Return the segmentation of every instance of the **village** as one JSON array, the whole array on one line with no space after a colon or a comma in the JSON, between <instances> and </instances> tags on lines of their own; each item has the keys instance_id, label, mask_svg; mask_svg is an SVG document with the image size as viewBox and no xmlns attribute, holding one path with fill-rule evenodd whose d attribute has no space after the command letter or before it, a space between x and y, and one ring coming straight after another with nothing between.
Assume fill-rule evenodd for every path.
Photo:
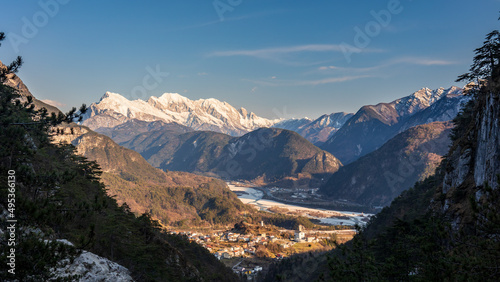
<instances>
[{"instance_id":1,"label":"village","mask_svg":"<svg viewBox=\"0 0 500 282\"><path fill-rule=\"evenodd\" d=\"M296 230L277 230L272 228L268 228L261 222L257 232L248 232L249 224L241 223L240 230L235 229L223 231L202 232L192 231L170 231L170 233L187 236L190 241L195 242L205 248L227 266L232 268L235 273L242 277L246 276L250 281L258 275L266 272L269 265L274 262L295 254L308 252L325 251L332 249L334 246L334 241L341 243L350 240L356 232L355 230L331 230L327 231L307 230L300 224Z\"/></svg>"}]
</instances>

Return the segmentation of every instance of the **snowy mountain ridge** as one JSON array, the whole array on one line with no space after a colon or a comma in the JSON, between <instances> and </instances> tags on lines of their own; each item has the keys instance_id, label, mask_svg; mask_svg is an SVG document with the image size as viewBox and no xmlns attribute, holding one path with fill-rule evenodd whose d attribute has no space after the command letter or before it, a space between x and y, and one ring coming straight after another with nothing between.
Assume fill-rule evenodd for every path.
<instances>
[{"instance_id":1,"label":"snowy mountain ridge","mask_svg":"<svg viewBox=\"0 0 500 282\"><path fill-rule=\"evenodd\" d=\"M146 101L140 99L131 101L119 94L110 92L106 92L98 102L91 105L83 120L82 124L94 130L109 130L114 127L133 120L150 122L157 121L182 125L195 130L220 132L234 136L239 136L262 127L273 127L291 130L300 134L311 142L318 145L322 144L332 137L353 115L349 113L335 113L324 115L314 120L308 118L290 119L266 119L248 111L244 108L237 109L228 103L213 98L192 100L177 93L165 93L159 97L152 96ZM375 105L369 105L362 108L378 115L380 120L387 124L396 124L403 119L407 119L429 107L447 95L458 96L462 95L462 89L454 86L447 89L443 88L432 90L428 88L423 88L406 97L400 98L389 103L382 103ZM363 116L361 120L368 118Z\"/></svg>"},{"instance_id":2,"label":"snowy mountain ridge","mask_svg":"<svg viewBox=\"0 0 500 282\"><path fill-rule=\"evenodd\" d=\"M272 120L260 117L253 113L241 108L238 110L226 102L222 102L214 98L193 100L175 93L166 93L159 97L152 96L146 102L140 99L131 101L119 94L110 92L106 92L102 97L98 103L93 103L84 117L82 124L92 129L112 127L122 124L130 120L135 119L145 121L155 121L160 120L170 123L177 123L191 128L195 130L209 130L234 135L241 135L261 127L269 127L280 120Z\"/></svg>"},{"instance_id":3,"label":"snowy mountain ridge","mask_svg":"<svg viewBox=\"0 0 500 282\"><path fill-rule=\"evenodd\" d=\"M442 87L434 90L427 88L423 88L417 91L410 95L396 100L391 103L401 117L408 115L412 115L417 112L422 110L430 106L439 100L443 97L449 94L462 95L462 89L455 86L453 86L447 89Z\"/></svg>"},{"instance_id":4,"label":"snowy mountain ridge","mask_svg":"<svg viewBox=\"0 0 500 282\"><path fill-rule=\"evenodd\" d=\"M459 112L461 108L469 99L463 92L461 88L454 86L448 88L439 88L435 90L424 88L405 97L393 101L389 103L382 103L364 106L353 116L334 134L320 147L331 153L342 161L343 164L348 164L365 155L377 149L394 136L414 126L435 122L441 122L453 120Z\"/></svg>"}]
</instances>

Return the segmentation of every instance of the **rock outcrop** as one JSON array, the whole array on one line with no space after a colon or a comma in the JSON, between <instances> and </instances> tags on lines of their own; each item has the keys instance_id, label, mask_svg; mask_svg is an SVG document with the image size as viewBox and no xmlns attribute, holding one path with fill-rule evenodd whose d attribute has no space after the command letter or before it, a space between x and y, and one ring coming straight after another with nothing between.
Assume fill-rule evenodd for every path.
<instances>
[{"instance_id":1,"label":"rock outcrop","mask_svg":"<svg viewBox=\"0 0 500 282\"><path fill-rule=\"evenodd\" d=\"M62 280L66 278L76 279L75 281L93 281L112 282L116 281L127 282L132 282L133 280L128 269L118 264L107 259L87 251L83 251L71 262L68 260L62 262L64 266L53 270L54 280L58 279ZM60 242L73 246L72 243L66 240L57 240Z\"/></svg>"}]
</instances>

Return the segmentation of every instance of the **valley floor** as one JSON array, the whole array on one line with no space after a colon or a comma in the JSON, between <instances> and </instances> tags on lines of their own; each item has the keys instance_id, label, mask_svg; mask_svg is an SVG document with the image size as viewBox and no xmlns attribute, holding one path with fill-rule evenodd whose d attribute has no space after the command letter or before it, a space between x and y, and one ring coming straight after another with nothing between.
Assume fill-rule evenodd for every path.
<instances>
[{"instance_id":1,"label":"valley floor","mask_svg":"<svg viewBox=\"0 0 500 282\"><path fill-rule=\"evenodd\" d=\"M235 228L231 229L221 228L216 229L206 228L192 228L187 229L177 228L169 229L169 233L184 235L191 241L201 245L242 278L246 277L257 281L264 277L271 264L283 259L297 254L313 252L324 252L332 249L335 241L341 243L351 240L356 233L355 224L364 225L372 215L363 213L339 211L316 208L303 207L271 200L264 198L266 192L263 188L249 187L243 187L228 183L230 188L243 203L253 206L262 211L297 216L304 216L318 221L323 225L345 225L343 230L327 230L326 226L315 225L317 228L312 229L298 228L301 230L289 230L266 224L262 222L253 224L244 223L245 228L241 229Z\"/></svg>"}]
</instances>

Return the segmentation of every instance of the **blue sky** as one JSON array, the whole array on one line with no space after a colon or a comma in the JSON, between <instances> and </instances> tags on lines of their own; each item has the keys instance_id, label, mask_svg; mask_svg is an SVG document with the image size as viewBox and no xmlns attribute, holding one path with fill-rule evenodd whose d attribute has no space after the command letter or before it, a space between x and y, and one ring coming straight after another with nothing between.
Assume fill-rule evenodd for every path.
<instances>
[{"instance_id":1,"label":"blue sky","mask_svg":"<svg viewBox=\"0 0 500 282\"><path fill-rule=\"evenodd\" d=\"M485 34L498 27L499 0L453 1L382 0L336 1L225 0L208 1L196 0L170 1L93 1L43 0L37 1L3 1L0 13L0 29L8 35L0 49L0 61L9 62L17 55L23 55L25 64L19 74L37 98L57 101L62 109L98 101L106 90L119 93L130 99L147 99L150 95L158 96L165 92L176 92L191 99L217 98L269 118L309 117L315 118L323 114L341 111L355 112L363 105L391 101L425 87L434 88L451 86L458 75L467 71L473 56L473 50L481 45Z\"/></svg>"}]
</instances>

